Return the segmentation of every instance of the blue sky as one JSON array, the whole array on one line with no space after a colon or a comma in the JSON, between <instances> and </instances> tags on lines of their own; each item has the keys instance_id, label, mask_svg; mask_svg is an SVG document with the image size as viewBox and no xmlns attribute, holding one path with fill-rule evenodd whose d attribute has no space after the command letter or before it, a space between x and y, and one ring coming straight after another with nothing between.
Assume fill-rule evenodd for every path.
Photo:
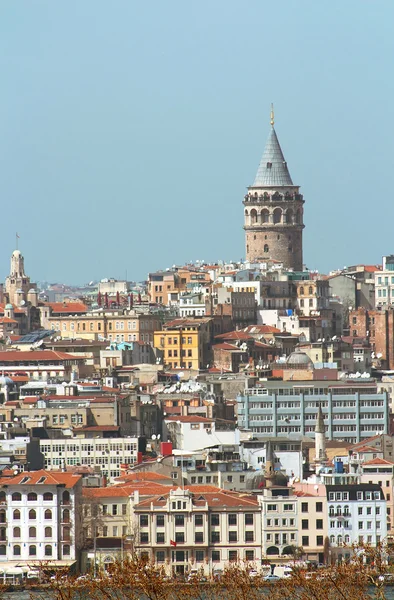
<instances>
[{"instance_id":1,"label":"blue sky","mask_svg":"<svg viewBox=\"0 0 394 600\"><path fill-rule=\"evenodd\" d=\"M154 2L81 0L4 0L0 5L0 191L3 209L0 242L0 278L6 277L17 230L28 273L33 279L76 282L111 276L144 279L148 271L192 260L240 259L244 254L242 199L247 185L252 184L269 130L270 103L275 102L276 128L294 183L300 185L305 199L304 259L309 267L324 271L359 262L375 263L394 250L392 238L394 129L393 107L394 5L392 1L337 0L323 1L289 0L285 2L214 0Z\"/></svg>"}]
</instances>

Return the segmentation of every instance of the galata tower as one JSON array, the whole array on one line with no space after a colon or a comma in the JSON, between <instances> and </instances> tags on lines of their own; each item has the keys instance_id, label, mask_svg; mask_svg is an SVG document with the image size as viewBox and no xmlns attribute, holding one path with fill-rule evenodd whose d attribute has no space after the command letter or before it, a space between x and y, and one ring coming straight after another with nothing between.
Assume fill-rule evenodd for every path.
<instances>
[{"instance_id":1,"label":"galata tower","mask_svg":"<svg viewBox=\"0 0 394 600\"><path fill-rule=\"evenodd\" d=\"M299 186L294 186L274 128L274 112L271 108L271 129L253 185L248 188L248 192L244 198L244 225L246 241L246 260L253 263L270 261L274 260L283 264L284 268L301 271L303 267L302 231L304 227L303 220L303 196L299 192Z\"/></svg>"}]
</instances>

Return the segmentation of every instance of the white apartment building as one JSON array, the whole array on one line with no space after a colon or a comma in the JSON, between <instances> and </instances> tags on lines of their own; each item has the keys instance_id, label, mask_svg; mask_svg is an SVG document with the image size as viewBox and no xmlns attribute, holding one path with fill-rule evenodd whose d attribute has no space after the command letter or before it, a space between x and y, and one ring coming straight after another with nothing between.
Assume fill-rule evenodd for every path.
<instances>
[{"instance_id":1,"label":"white apartment building","mask_svg":"<svg viewBox=\"0 0 394 600\"><path fill-rule=\"evenodd\" d=\"M165 568L167 572L184 573L194 570L203 569L206 575L211 575L216 570L223 570L226 564L237 561L246 561L260 566L262 545L261 506L257 496L243 494L215 489L199 492L197 485L195 489L184 490L179 488L155 497L150 497L134 505L134 513L137 520L138 536L134 544L137 552Z\"/></svg>"},{"instance_id":2,"label":"white apartment building","mask_svg":"<svg viewBox=\"0 0 394 600\"><path fill-rule=\"evenodd\" d=\"M298 506L297 497L294 493L293 488L281 486L264 487L260 496L259 500L262 506L262 525L263 529L262 550L263 557L270 560L287 560L292 553L292 547L300 545L298 537L298 525L297 520Z\"/></svg>"},{"instance_id":3,"label":"white apartment building","mask_svg":"<svg viewBox=\"0 0 394 600\"><path fill-rule=\"evenodd\" d=\"M328 516L328 534L330 545L331 561L340 561L350 557L350 549L345 547L355 543L366 543L374 547L387 536L386 507L386 502L381 486L374 484L365 484L347 485L326 485Z\"/></svg>"},{"instance_id":4,"label":"white apartment building","mask_svg":"<svg viewBox=\"0 0 394 600\"><path fill-rule=\"evenodd\" d=\"M50 470L54 469L57 470L65 465L70 466L87 465L93 467L99 467L102 473L110 479L120 476L121 473L120 464L135 464L137 457L138 439L130 437L122 438L101 438L81 438L47 439L40 440L40 449L45 458L44 464L46 469Z\"/></svg>"},{"instance_id":5,"label":"white apartment building","mask_svg":"<svg viewBox=\"0 0 394 600\"><path fill-rule=\"evenodd\" d=\"M375 271L374 275L375 289L375 306L378 307L389 306L394 304L394 255L393 255L383 257L383 265L381 271Z\"/></svg>"},{"instance_id":6,"label":"white apartment building","mask_svg":"<svg viewBox=\"0 0 394 600\"><path fill-rule=\"evenodd\" d=\"M203 293L199 292L192 292L181 295L179 299L179 316L182 318L190 316L205 316L206 312L205 297Z\"/></svg>"},{"instance_id":7,"label":"white apartment building","mask_svg":"<svg viewBox=\"0 0 394 600\"><path fill-rule=\"evenodd\" d=\"M82 476L60 472L54 473L43 470L38 471L22 472L14 476L0 478L0 567L3 561L20 565L31 565L36 561L53 562L57 566L67 566L76 561L80 533L79 522L76 513L81 500L82 486Z\"/></svg>"},{"instance_id":8,"label":"white apartment building","mask_svg":"<svg viewBox=\"0 0 394 600\"><path fill-rule=\"evenodd\" d=\"M174 448L191 451L214 446L218 444L227 445L233 445L238 443L239 439L238 430L234 430L232 423L223 421L219 426L215 420L195 415L182 416L166 417L164 421L163 436L163 441L172 441Z\"/></svg>"}]
</instances>

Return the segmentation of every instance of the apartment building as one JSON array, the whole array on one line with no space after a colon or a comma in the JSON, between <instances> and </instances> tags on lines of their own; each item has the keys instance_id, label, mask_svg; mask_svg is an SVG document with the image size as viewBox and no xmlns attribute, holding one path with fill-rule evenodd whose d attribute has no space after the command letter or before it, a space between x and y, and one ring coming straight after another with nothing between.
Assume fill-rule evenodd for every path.
<instances>
[{"instance_id":1,"label":"apartment building","mask_svg":"<svg viewBox=\"0 0 394 600\"><path fill-rule=\"evenodd\" d=\"M77 513L82 491L82 476L72 474L39 470L30 472L22 472L12 477L0 477L0 561L11 562L20 566L29 566L36 561L44 561L55 566L69 566L77 560L80 541L80 523Z\"/></svg>"},{"instance_id":2,"label":"apartment building","mask_svg":"<svg viewBox=\"0 0 394 600\"><path fill-rule=\"evenodd\" d=\"M382 270L377 270L374 272L375 294L375 307L386 307L392 305L394 302L394 255L389 256L383 256L383 261Z\"/></svg>"},{"instance_id":3,"label":"apartment building","mask_svg":"<svg viewBox=\"0 0 394 600\"><path fill-rule=\"evenodd\" d=\"M331 557L331 561L341 561L350 557L351 550L347 546L356 543L365 543L374 546L387 537L386 508L386 502L381 486L374 484L363 484L347 485L326 485L328 516L328 533Z\"/></svg>"},{"instance_id":4,"label":"apartment building","mask_svg":"<svg viewBox=\"0 0 394 600\"><path fill-rule=\"evenodd\" d=\"M327 500L324 486L319 486L319 491L312 493L300 491L296 491L298 502L298 517L297 521L298 529L298 540L303 549L305 559L319 563L325 563L327 558L325 550L326 540L328 533Z\"/></svg>"},{"instance_id":5,"label":"apartment building","mask_svg":"<svg viewBox=\"0 0 394 600\"><path fill-rule=\"evenodd\" d=\"M64 439L46 439L40 440L40 449L45 458L45 468L50 471L58 469L64 466L86 465L99 468L107 478L111 479L121 476L121 464L134 464L137 460L138 439L130 437L124 438L98 438L96 437L88 439L75 437Z\"/></svg>"},{"instance_id":6,"label":"apartment building","mask_svg":"<svg viewBox=\"0 0 394 600\"><path fill-rule=\"evenodd\" d=\"M48 318L49 328L56 332L63 338L70 338L75 337L79 338L96 340L105 339L112 341L121 342L133 341L153 343L153 332L161 329L161 321L157 316L144 311L140 311L136 309L109 309L103 308L86 314L64 316L62 317L52 316Z\"/></svg>"},{"instance_id":7,"label":"apartment building","mask_svg":"<svg viewBox=\"0 0 394 600\"><path fill-rule=\"evenodd\" d=\"M32 379L37 379L58 378L69 381L72 373L78 375L79 371L79 366L83 364L83 359L67 353L49 350L15 351L12 350L0 352L0 370L10 376L24 375Z\"/></svg>"},{"instance_id":8,"label":"apartment building","mask_svg":"<svg viewBox=\"0 0 394 600\"><path fill-rule=\"evenodd\" d=\"M262 543L261 534L261 510L259 499L255 496L220 490L208 486L193 492L193 488L186 490L179 488L158 496L145 499L134 505L134 513L137 520L139 534L135 541L135 548L143 556L152 560L167 571L182 574L194 569L202 569L208 575L219 569L223 570L226 564L245 560L256 565L260 564Z\"/></svg>"},{"instance_id":9,"label":"apartment building","mask_svg":"<svg viewBox=\"0 0 394 600\"><path fill-rule=\"evenodd\" d=\"M160 349L163 353L164 364L171 368L193 369L197 370L205 368L211 356L209 345L212 337L212 319L204 317L192 319L188 318L174 320L165 324L163 330L154 332L154 347Z\"/></svg>"},{"instance_id":10,"label":"apartment building","mask_svg":"<svg viewBox=\"0 0 394 600\"><path fill-rule=\"evenodd\" d=\"M378 485L382 490L386 501L387 529L389 535L393 536L394 534L393 522L394 508L394 462L382 458L377 457L359 464L361 473L360 478L360 483L366 483Z\"/></svg>"},{"instance_id":11,"label":"apartment building","mask_svg":"<svg viewBox=\"0 0 394 600\"><path fill-rule=\"evenodd\" d=\"M238 425L240 429L246 429L263 436L302 435L313 437L318 413L318 406L322 407L326 429L326 438L331 439L340 439L354 443L368 438L377 432L387 433L389 429L389 414L387 393L383 391L378 394L376 382L372 380L368 383L329 381L279 381L269 380L262 383L262 386L248 389L237 398Z\"/></svg>"},{"instance_id":12,"label":"apartment building","mask_svg":"<svg viewBox=\"0 0 394 600\"><path fill-rule=\"evenodd\" d=\"M279 561L288 560L290 555L293 553L292 548L301 544L298 538L298 525L297 521L298 506L297 497L294 492L293 488L281 485L270 485L269 480L266 487L262 489L259 498L262 508L262 525L263 529L262 548L263 557L269 560L275 560Z\"/></svg>"}]
</instances>

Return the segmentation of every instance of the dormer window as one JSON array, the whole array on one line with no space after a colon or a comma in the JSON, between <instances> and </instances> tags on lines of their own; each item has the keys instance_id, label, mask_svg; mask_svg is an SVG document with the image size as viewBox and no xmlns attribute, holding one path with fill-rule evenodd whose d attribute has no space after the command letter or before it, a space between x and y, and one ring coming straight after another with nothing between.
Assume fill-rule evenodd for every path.
<instances>
[{"instance_id":1,"label":"dormer window","mask_svg":"<svg viewBox=\"0 0 394 600\"><path fill-rule=\"evenodd\" d=\"M266 167L267 165L267 169L271 169L272 167L272 163L271 162L267 162Z\"/></svg>"}]
</instances>

